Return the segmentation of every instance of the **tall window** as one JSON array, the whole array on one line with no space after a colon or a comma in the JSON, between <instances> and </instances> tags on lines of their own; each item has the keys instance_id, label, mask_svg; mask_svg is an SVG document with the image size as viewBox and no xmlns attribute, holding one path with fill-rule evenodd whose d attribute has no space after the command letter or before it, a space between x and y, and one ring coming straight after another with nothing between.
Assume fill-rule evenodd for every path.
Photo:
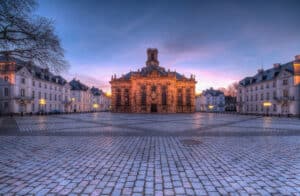
<instances>
[{"instance_id":1,"label":"tall window","mask_svg":"<svg viewBox=\"0 0 300 196\"><path fill-rule=\"evenodd\" d=\"M22 78L21 81L22 84L25 84L25 78Z\"/></svg>"},{"instance_id":2,"label":"tall window","mask_svg":"<svg viewBox=\"0 0 300 196\"><path fill-rule=\"evenodd\" d=\"M142 106L146 106L146 88L147 87L143 86L141 88L141 104Z\"/></svg>"},{"instance_id":3,"label":"tall window","mask_svg":"<svg viewBox=\"0 0 300 196\"><path fill-rule=\"evenodd\" d=\"M4 76L4 79L6 82L9 81L9 77L8 76Z\"/></svg>"},{"instance_id":4,"label":"tall window","mask_svg":"<svg viewBox=\"0 0 300 196\"><path fill-rule=\"evenodd\" d=\"M182 93L182 89L178 89L177 94L177 104L178 106L182 106L183 104Z\"/></svg>"},{"instance_id":5,"label":"tall window","mask_svg":"<svg viewBox=\"0 0 300 196\"><path fill-rule=\"evenodd\" d=\"M288 85L288 80L286 79L283 80L283 85Z\"/></svg>"},{"instance_id":6,"label":"tall window","mask_svg":"<svg viewBox=\"0 0 300 196\"><path fill-rule=\"evenodd\" d=\"M125 89L124 94L124 98L125 106L129 106L130 104L129 90L127 89Z\"/></svg>"},{"instance_id":7,"label":"tall window","mask_svg":"<svg viewBox=\"0 0 300 196\"><path fill-rule=\"evenodd\" d=\"M162 105L165 105L163 106L167 105L167 88L168 87L164 86L162 88Z\"/></svg>"},{"instance_id":8,"label":"tall window","mask_svg":"<svg viewBox=\"0 0 300 196\"><path fill-rule=\"evenodd\" d=\"M286 89L284 90L283 91L283 97L288 97L289 95L288 90Z\"/></svg>"},{"instance_id":9,"label":"tall window","mask_svg":"<svg viewBox=\"0 0 300 196\"><path fill-rule=\"evenodd\" d=\"M117 89L116 96L116 104L117 106L121 106L121 90L119 89Z\"/></svg>"},{"instance_id":10,"label":"tall window","mask_svg":"<svg viewBox=\"0 0 300 196\"><path fill-rule=\"evenodd\" d=\"M25 89L21 89L20 93L23 98L25 95Z\"/></svg>"},{"instance_id":11,"label":"tall window","mask_svg":"<svg viewBox=\"0 0 300 196\"><path fill-rule=\"evenodd\" d=\"M35 91L32 91L32 98L36 97L35 96Z\"/></svg>"},{"instance_id":12,"label":"tall window","mask_svg":"<svg viewBox=\"0 0 300 196\"><path fill-rule=\"evenodd\" d=\"M186 104L187 106L191 106L191 94L190 89L186 89Z\"/></svg>"},{"instance_id":13,"label":"tall window","mask_svg":"<svg viewBox=\"0 0 300 196\"><path fill-rule=\"evenodd\" d=\"M4 96L9 96L9 89L8 88L4 88Z\"/></svg>"}]
</instances>

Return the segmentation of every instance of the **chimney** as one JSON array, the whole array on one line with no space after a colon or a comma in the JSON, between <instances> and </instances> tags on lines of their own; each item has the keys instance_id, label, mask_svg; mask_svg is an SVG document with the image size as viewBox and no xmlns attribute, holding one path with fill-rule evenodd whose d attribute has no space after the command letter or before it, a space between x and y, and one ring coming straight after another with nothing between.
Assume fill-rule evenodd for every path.
<instances>
[{"instance_id":1,"label":"chimney","mask_svg":"<svg viewBox=\"0 0 300 196\"><path fill-rule=\"evenodd\" d=\"M280 63L274 63L273 66L273 68L279 68L280 67Z\"/></svg>"},{"instance_id":2,"label":"chimney","mask_svg":"<svg viewBox=\"0 0 300 196\"><path fill-rule=\"evenodd\" d=\"M295 57L295 61L296 61L300 62L300 55L296 55Z\"/></svg>"}]
</instances>

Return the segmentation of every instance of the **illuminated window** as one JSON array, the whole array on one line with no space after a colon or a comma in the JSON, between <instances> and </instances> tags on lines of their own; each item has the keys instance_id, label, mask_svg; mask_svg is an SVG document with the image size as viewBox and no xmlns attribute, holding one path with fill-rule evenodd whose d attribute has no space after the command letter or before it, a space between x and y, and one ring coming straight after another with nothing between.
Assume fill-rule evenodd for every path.
<instances>
[{"instance_id":1,"label":"illuminated window","mask_svg":"<svg viewBox=\"0 0 300 196\"><path fill-rule=\"evenodd\" d=\"M182 106L183 104L182 91L182 89L178 89L177 94L177 104L178 106Z\"/></svg>"},{"instance_id":2,"label":"illuminated window","mask_svg":"<svg viewBox=\"0 0 300 196\"><path fill-rule=\"evenodd\" d=\"M116 96L116 104L117 106L121 106L121 90L119 89L117 89Z\"/></svg>"},{"instance_id":3,"label":"illuminated window","mask_svg":"<svg viewBox=\"0 0 300 196\"><path fill-rule=\"evenodd\" d=\"M147 87L143 86L141 88L141 104L142 106L146 106L146 88Z\"/></svg>"},{"instance_id":4,"label":"illuminated window","mask_svg":"<svg viewBox=\"0 0 300 196\"><path fill-rule=\"evenodd\" d=\"M126 106L129 106L130 105L130 101L129 90L127 89L125 89L124 94L124 101Z\"/></svg>"},{"instance_id":5,"label":"illuminated window","mask_svg":"<svg viewBox=\"0 0 300 196\"><path fill-rule=\"evenodd\" d=\"M167 105L167 88L168 87L164 86L162 88L162 105Z\"/></svg>"}]
</instances>

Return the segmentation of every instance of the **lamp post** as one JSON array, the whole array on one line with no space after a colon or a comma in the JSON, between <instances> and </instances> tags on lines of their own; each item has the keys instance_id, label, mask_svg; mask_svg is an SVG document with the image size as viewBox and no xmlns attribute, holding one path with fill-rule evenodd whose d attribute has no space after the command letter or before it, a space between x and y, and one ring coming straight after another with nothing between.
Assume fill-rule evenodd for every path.
<instances>
[{"instance_id":1,"label":"lamp post","mask_svg":"<svg viewBox=\"0 0 300 196\"><path fill-rule=\"evenodd\" d=\"M94 111L96 111L99 106L97 103L94 103L93 106Z\"/></svg>"},{"instance_id":2,"label":"lamp post","mask_svg":"<svg viewBox=\"0 0 300 196\"><path fill-rule=\"evenodd\" d=\"M44 109L45 109L47 108L42 108L46 106L46 100L41 98L40 100L39 98L39 103L41 107L42 111L42 113L44 113Z\"/></svg>"},{"instance_id":3,"label":"lamp post","mask_svg":"<svg viewBox=\"0 0 300 196\"><path fill-rule=\"evenodd\" d=\"M209 105L208 107L211 112L214 108L214 105Z\"/></svg>"},{"instance_id":4,"label":"lamp post","mask_svg":"<svg viewBox=\"0 0 300 196\"><path fill-rule=\"evenodd\" d=\"M264 102L263 105L264 109L265 107L267 111L267 117L269 114L269 108L271 107L272 103L270 102Z\"/></svg>"}]
</instances>

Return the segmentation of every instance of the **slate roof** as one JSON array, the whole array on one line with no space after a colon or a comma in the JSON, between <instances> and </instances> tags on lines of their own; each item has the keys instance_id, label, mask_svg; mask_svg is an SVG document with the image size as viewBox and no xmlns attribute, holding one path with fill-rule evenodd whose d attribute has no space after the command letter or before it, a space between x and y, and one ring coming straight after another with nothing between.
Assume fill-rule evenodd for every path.
<instances>
[{"instance_id":1,"label":"slate roof","mask_svg":"<svg viewBox=\"0 0 300 196\"><path fill-rule=\"evenodd\" d=\"M165 70L165 68L159 66L153 65L148 65L150 66L146 66L141 69L140 72L136 71L132 71L124 75L123 79L129 80L133 74L138 74L138 73L142 76L146 77L146 76L151 74L152 71L157 71L158 75L161 76L166 76L168 75L168 71ZM176 79L180 80L185 78L187 78L182 75L176 72L174 72L170 71L171 74L176 74Z\"/></svg>"},{"instance_id":2,"label":"slate roof","mask_svg":"<svg viewBox=\"0 0 300 196\"><path fill-rule=\"evenodd\" d=\"M48 70L50 69L42 68L37 66L32 63L23 61L15 58L10 58L8 59L2 56L0 56L0 62L15 62L16 64L15 70L11 70L16 72L18 71L25 67L31 73L34 78L46 81L51 82L62 85L65 85L67 82L64 78L58 75L55 75Z\"/></svg>"},{"instance_id":3,"label":"slate roof","mask_svg":"<svg viewBox=\"0 0 300 196\"><path fill-rule=\"evenodd\" d=\"M94 96L100 96L105 93L101 90L101 89L93 87L92 86L91 91Z\"/></svg>"},{"instance_id":4,"label":"slate roof","mask_svg":"<svg viewBox=\"0 0 300 196\"><path fill-rule=\"evenodd\" d=\"M284 70L289 72L292 74L294 74L294 67L293 65L294 61L292 61L285 64L279 65L278 67L274 67L266 70L263 70L252 77L247 77L240 81L239 84L243 86L246 86L262 82L267 81L269 81L277 77L280 72L280 71Z\"/></svg>"},{"instance_id":5,"label":"slate roof","mask_svg":"<svg viewBox=\"0 0 300 196\"><path fill-rule=\"evenodd\" d=\"M71 86L71 90L76 90L87 91L89 89L88 86L87 86L79 81L80 80L73 79L73 80L69 82L70 86Z\"/></svg>"},{"instance_id":6,"label":"slate roof","mask_svg":"<svg viewBox=\"0 0 300 196\"><path fill-rule=\"evenodd\" d=\"M214 90L213 88L209 88L211 89L204 90L201 95L205 96L209 95L214 96L218 96L223 94L224 96L224 93L223 92L219 90Z\"/></svg>"}]
</instances>

